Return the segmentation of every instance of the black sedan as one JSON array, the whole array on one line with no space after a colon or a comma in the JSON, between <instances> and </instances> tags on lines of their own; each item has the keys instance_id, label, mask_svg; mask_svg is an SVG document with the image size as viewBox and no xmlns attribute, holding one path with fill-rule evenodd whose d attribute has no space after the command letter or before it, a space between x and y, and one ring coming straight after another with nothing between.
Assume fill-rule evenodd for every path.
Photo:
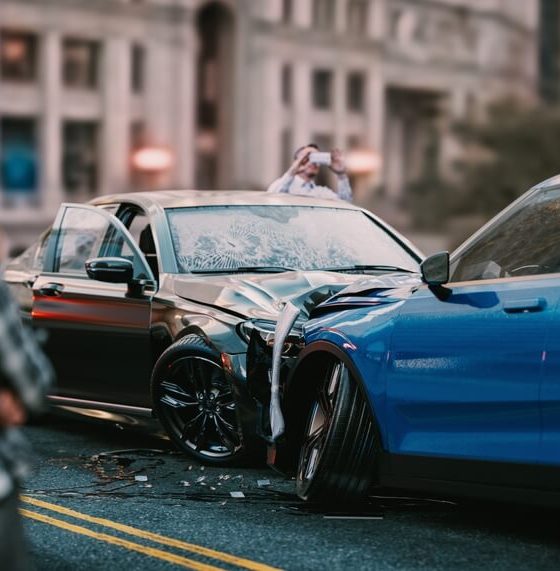
<instances>
[{"instance_id":1,"label":"black sedan","mask_svg":"<svg viewBox=\"0 0 560 571\"><path fill-rule=\"evenodd\" d=\"M273 341L276 318L287 300L300 305L305 316L305 300L323 300L367 273L379 275L399 268L416 274L421 256L414 247L371 213L346 203L253 192L160 191L106 196L85 204L62 204L52 227L32 246L7 266L5 277L32 328L46 332L45 348L59 376L56 391L49 399L59 407L114 422L137 422L141 418L157 417L173 441L185 452L210 463L226 463L250 450L264 421L246 380L247 344L251 335L258 335L269 345Z\"/></svg>"}]
</instances>

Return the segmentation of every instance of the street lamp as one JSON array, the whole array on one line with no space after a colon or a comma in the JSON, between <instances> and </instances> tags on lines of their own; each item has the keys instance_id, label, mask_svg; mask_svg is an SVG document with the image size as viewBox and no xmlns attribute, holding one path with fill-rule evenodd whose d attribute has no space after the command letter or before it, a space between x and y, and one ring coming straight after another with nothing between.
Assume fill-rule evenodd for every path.
<instances>
[{"instance_id":1,"label":"street lamp","mask_svg":"<svg viewBox=\"0 0 560 571\"><path fill-rule=\"evenodd\" d=\"M346 157L346 163L347 171L352 175L370 175L376 173L380 170L382 162L380 154L371 149L355 149L347 152Z\"/></svg>"},{"instance_id":2,"label":"street lamp","mask_svg":"<svg viewBox=\"0 0 560 571\"><path fill-rule=\"evenodd\" d=\"M132 156L132 163L135 169L142 172L157 173L164 171L169 170L173 164L173 155L171 151L164 147L148 146L137 149Z\"/></svg>"}]
</instances>

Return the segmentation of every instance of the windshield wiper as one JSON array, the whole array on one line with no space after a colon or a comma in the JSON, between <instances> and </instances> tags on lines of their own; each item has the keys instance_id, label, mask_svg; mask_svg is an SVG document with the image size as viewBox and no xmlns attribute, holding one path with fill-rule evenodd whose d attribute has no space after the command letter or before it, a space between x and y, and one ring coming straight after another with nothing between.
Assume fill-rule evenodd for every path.
<instances>
[{"instance_id":1,"label":"windshield wiper","mask_svg":"<svg viewBox=\"0 0 560 571\"><path fill-rule=\"evenodd\" d=\"M196 274L222 274L245 273L277 273L291 271L297 271L293 268L280 266L241 266L236 268L210 269L202 269L192 270L191 273Z\"/></svg>"},{"instance_id":2,"label":"windshield wiper","mask_svg":"<svg viewBox=\"0 0 560 571\"><path fill-rule=\"evenodd\" d=\"M354 265L334 267L321 268L322 271L343 272L362 271L381 271L394 272L413 273L418 273L417 271L409 269L396 266L386 265L365 265L358 264Z\"/></svg>"}]
</instances>

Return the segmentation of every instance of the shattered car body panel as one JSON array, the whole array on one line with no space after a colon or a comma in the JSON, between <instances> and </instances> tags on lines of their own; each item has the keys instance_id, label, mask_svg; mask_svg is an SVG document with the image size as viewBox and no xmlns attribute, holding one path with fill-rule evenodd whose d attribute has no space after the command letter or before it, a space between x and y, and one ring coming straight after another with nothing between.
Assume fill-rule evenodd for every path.
<instances>
[{"instance_id":1,"label":"shattered car body panel","mask_svg":"<svg viewBox=\"0 0 560 571\"><path fill-rule=\"evenodd\" d=\"M318 320L319 316L354 308L379 306L379 312L384 307L391 306L405 299L422 283L419 274L389 274L381 276L361 278L345 286L339 283L337 287L321 288L303 293L285 304L278 318L274 332L270 334L268 343L264 344L257 334L252 337L249 352L249 386L253 389L253 393L260 402L260 408L263 418L260 428L260 433L269 444L271 464L280 464L276 454L277 441L284 435L284 415L282 409L282 394L286 386L289 374L295 362L299 349L303 348L304 335L307 343L313 341L313 331L329 329L324 320ZM313 317L313 324L310 329L305 322ZM333 329L329 334L336 336L337 332ZM256 364L260 361L260 369Z\"/></svg>"}]
</instances>

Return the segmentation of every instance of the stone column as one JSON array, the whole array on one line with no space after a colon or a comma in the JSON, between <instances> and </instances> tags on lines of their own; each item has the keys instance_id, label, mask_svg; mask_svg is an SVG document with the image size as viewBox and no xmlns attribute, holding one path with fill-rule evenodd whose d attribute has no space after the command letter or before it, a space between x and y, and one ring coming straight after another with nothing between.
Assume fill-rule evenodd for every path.
<instances>
[{"instance_id":1,"label":"stone column","mask_svg":"<svg viewBox=\"0 0 560 571\"><path fill-rule=\"evenodd\" d=\"M368 12L368 21L367 28L369 36L377 40L383 40L386 33L385 26L386 28L387 6L387 0L370 0Z\"/></svg>"},{"instance_id":2,"label":"stone column","mask_svg":"<svg viewBox=\"0 0 560 571\"><path fill-rule=\"evenodd\" d=\"M299 27L306 29L312 27L312 0L294 0L293 4L294 20L295 25Z\"/></svg>"},{"instance_id":3,"label":"stone column","mask_svg":"<svg viewBox=\"0 0 560 571\"><path fill-rule=\"evenodd\" d=\"M294 107L293 122L293 139L296 147L311 142L310 122L311 108L311 70L310 65L306 62L294 62L293 67L293 103Z\"/></svg>"},{"instance_id":4,"label":"stone column","mask_svg":"<svg viewBox=\"0 0 560 571\"><path fill-rule=\"evenodd\" d=\"M43 38L42 71L43 96L42 121L40 148L42 159L41 187L43 208L50 214L54 213L64 198L61 173L62 169L62 135L61 112L61 37L58 31L48 30Z\"/></svg>"},{"instance_id":5,"label":"stone column","mask_svg":"<svg viewBox=\"0 0 560 571\"><path fill-rule=\"evenodd\" d=\"M347 8L348 0L335 0L335 19L334 26L336 34L345 34L347 27Z\"/></svg>"},{"instance_id":6,"label":"stone column","mask_svg":"<svg viewBox=\"0 0 560 571\"><path fill-rule=\"evenodd\" d=\"M196 140L195 115L196 103L196 63L197 51L195 31L191 21L180 34L176 54L176 68L175 79L176 98L175 121L175 173L173 186L184 188L193 188L195 184L194 167L196 160L195 144Z\"/></svg>"},{"instance_id":7,"label":"stone column","mask_svg":"<svg viewBox=\"0 0 560 571\"><path fill-rule=\"evenodd\" d=\"M343 66L334 69L334 141L334 146L339 148L345 150L347 143L346 137L347 131L346 127L347 121L347 101L346 92L347 72Z\"/></svg>"},{"instance_id":8,"label":"stone column","mask_svg":"<svg viewBox=\"0 0 560 571\"><path fill-rule=\"evenodd\" d=\"M101 194L123 192L129 188L130 156L130 118L131 88L130 82L131 52L131 46L127 40L119 37L111 37L105 42L103 51L104 71L103 77L104 97L103 124L101 129L102 145Z\"/></svg>"},{"instance_id":9,"label":"stone column","mask_svg":"<svg viewBox=\"0 0 560 571\"><path fill-rule=\"evenodd\" d=\"M367 147L379 153L381 157L381 167L378 173L373 173L369 181L370 186L381 184L384 179L386 157L383 156L385 149L384 149L386 125L386 88L383 76L382 68L377 64L368 68L366 86L366 118L367 125L365 142Z\"/></svg>"},{"instance_id":10,"label":"stone column","mask_svg":"<svg viewBox=\"0 0 560 571\"><path fill-rule=\"evenodd\" d=\"M146 43L147 56L146 67L145 107L146 111L146 136L148 145L171 147L173 143L173 126L176 119L170 109L176 109L175 97L176 81L174 63L172 56L173 47L169 38L169 27L154 25L150 38ZM163 172L154 177L150 187L158 188L169 186L173 172ZM178 160L181 149L171 148L174 161Z\"/></svg>"},{"instance_id":11,"label":"stone column","mask_svg":"<svg viewBox=\"0 0 560 571\"><path fill-rule=\"evenodd\" d=\"M281 120L282 116L281 109L281 72L282 64L277 58L269 55L261 60L262 85L261 90L263 106L262 111L262 120L260 125L262 146L257 152L260 157L261 167L260 180L264 188L281 174L282 167L281 162L281 133L282 125Z\"/></svg>"}]
</instances>

